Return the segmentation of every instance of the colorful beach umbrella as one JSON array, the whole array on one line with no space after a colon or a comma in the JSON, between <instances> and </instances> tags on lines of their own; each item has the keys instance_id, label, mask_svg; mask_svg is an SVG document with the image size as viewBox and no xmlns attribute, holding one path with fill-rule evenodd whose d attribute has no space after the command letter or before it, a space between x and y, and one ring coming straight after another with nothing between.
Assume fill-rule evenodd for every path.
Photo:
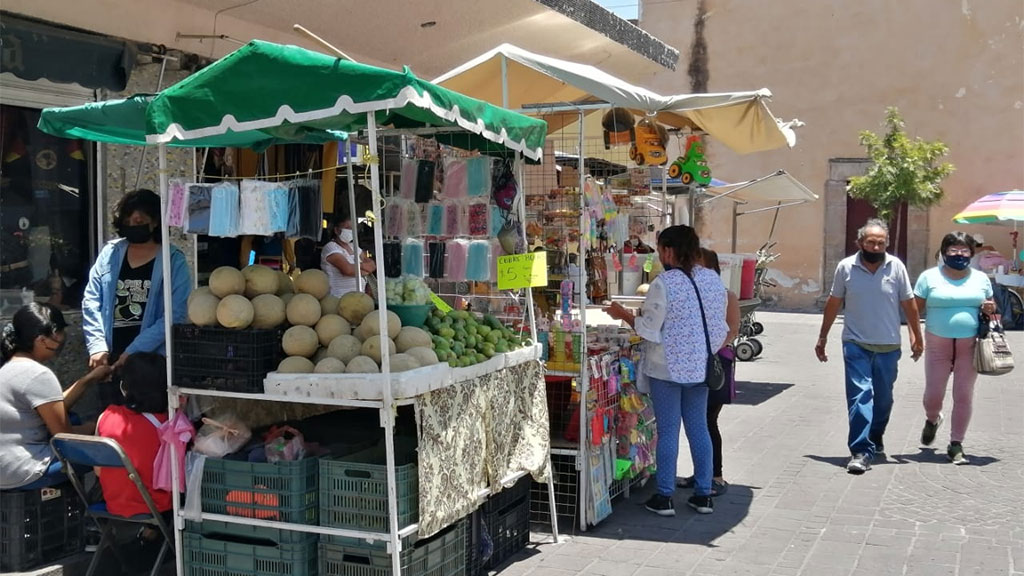
<instances>
[{"instance_id":1,"label":"colorful beach umbrella","mask_svg":"<svg viewBox=\"0 0 1024 576\"><path fill-rule=\"evenodd\" d=\"M1024 222L1024 190L1011 190L987 195L973 202L962 211L953 217L953 221L962 224L1008 224L1012 225L1016 222Z\"/></svg>"}]
</instances>

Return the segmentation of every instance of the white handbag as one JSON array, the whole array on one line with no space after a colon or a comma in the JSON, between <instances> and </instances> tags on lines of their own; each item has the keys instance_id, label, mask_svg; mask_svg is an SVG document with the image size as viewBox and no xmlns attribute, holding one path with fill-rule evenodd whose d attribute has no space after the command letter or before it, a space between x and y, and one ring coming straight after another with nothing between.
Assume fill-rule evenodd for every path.
<instances>
[{"instance_id":1,"label":"white handbag","mask_svg":"<svg viewBox=\"0 0 1024 576\"><path fill-rule=\"evenodd\" d=\"M1006 374L1012 371L1014 367L1014 361L1012 353L1004 337L1002 326L997 321L991 321L986 325L984 317L976 344L974 358L974 366L978 374L995 376Z\"/></svg>"}]
</instances>

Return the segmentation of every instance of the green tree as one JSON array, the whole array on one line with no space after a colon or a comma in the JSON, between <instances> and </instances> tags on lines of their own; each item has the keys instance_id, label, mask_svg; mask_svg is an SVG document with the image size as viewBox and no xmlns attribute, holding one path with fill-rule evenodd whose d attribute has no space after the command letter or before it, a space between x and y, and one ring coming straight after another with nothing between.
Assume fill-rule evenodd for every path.
<instances>
[{"instance_id":1,"label":"green tree","mask_svg":"<svg viewBox=\"0 0 1024 576\"><path fill-rule=\"evenodd\" d=\"M886 109L884 125L887 130L883 137L866 130L860 133L860 144L865 147L872 164L865 176L851 178L847 191L851 197L866 200L876 209L880 218L888 222L896 215L894 239L898 239L902 225L899 208L903 202L914 208L928 208L939 203L945 195L940 182L955 170L952 164L940 160L948 154L948 147L940 141L925 141L920 138L912 139L904 131L905 123L897 107L890 107Z\"/></svg>"}]
</instances>

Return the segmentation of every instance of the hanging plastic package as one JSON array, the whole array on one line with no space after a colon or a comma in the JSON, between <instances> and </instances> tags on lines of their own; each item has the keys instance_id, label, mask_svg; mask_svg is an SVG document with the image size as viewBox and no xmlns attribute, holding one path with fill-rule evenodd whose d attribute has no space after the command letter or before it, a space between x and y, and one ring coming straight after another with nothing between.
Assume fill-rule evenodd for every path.
<instances>
[{"instance_id":1,"label":"hanging plastic package","mask_svg":"<svg viewBox=\"0 0 1024 576\"><path fill-rule=\"evenodd\" d=\"M245 235L268 236L279 230L274 230L273 223L274 200L271 192L282 187L279 183L261 181L249 179L243 179L240 186L240 209L239 234Z\"/></svg>"},{"instance_id":2,"label":"hanging plastic package","mask_svg":"<svg viewBox=\"0 0 1024 576\"><path fill-rule=\"evenodd\" d=\"M467 211L467 231L470 236L488 236L490 229L490 212L488 204L485 200L471 202L468 206Z\"/></svg>"},{"instance_id":3,"label":"hanging plastic package","mask_svg":"<svg viewBox=\"0 0 1024 576\"><path fill-rule=\"evenodd\" d=\"M441 236L444 232L445 206L438 202L431 202L425 208L427 214L426 219L426 234L432 236Z\"/></svg>"},{"instance_id":4,"label":"hanging plastic package","mask_svg":"<svg viewBox=\"0 0 1024 576\"><path fill-rule=\"evenodd\" d=\"M466 169L467 191L468 196L475 197L487 196L491 192L492 182L491 174L492 168L492 161L491 157L479 156L471 158L466 161Z\"/></svg>"},{"instance_id":5,"label":"hanging plastic package","mask_svg":"<svg viewBox=\"0 0 1024 576\"><path fill-rule=\"evenodd\" d=\"M304 237L320 242L323 223L322 193L319 180L297 180L287 183L289 198L289 220L287 232L288 237L293 238Z\"/></svg>"},{"instance_id":6,"label":"hanging plastic package","mask_svg":"<svg viewBox=\"0 0 1024 576\"><path fill-rule=\"evenodd\" d=\"M389 278L396 278L401 276L402 262L402 244L398 241L390 240L383 243L383 261L385 276Z\"/></svg>"},{"instance_id":7,"label":"hanging plastic package","mask_svg":"<svg viewBox=\"0 0 1024 576\"><path fill-rule=\"evenodd\" d=\"M485 282L490 280L491 260L491 249L490 242L486 240L475 240L470 242L467 260L466 276L467 280Z\"/></svg>"},{"instance_id":8,"label":"hanging plastic package","mask_svg":"<svg viewBox=\"0 0 1024 576\"><path fill-rule=\"evenodd\" d=\"M495 205L489 205L490 217L489 231L488 236L495 237L499 234L505 222L505 213L502 209Z\"/></svg>"},{"instance_id":9,"label":"hanging plastic package","mask_svg":"<svg viewBox=\"0 0 1024 576\"><path fill-rule=\"evenodd\" d=\"M424 233L424 228L423 216L428 205L415 203L406 203L404 210L404 214L406 222L405 234L411 237L422 236Z\"/></svg>"},{"instance_id":10,"label":"hanging plastic package","mask_svg":"<svg viewBox=\"0 0 1024 576\"><path fill-rule=\"evenodd\" d=\"M301 207L299 199L299 190L290 182L287 187L287 215L286 236L289 238L296 238L300 237Z\"/></svg>"},{"instance_id":11,"label":"hanging plastic package","mask_svg":"<svg viewBox=\"0 0 1024 576\"><path fill-rule=\"evenodd\" d=\"M466 277L469 243L467 240L461 239L448 240L446 252L447 252L446 265L447 272L446 276L448 280L455 281L466 281Z\"/></svg>"},{"instance_id":12,"label":"hanging plastic package","mask_svg":"<svg viewBox=\"0 0 1024 576\"><path fill-rule=\"evenodd\" d=\"M169 192L167 206L167 212L165 218L169 226L182 227L186 219L188 204L188 188L183 179L171 179L169 182Z\"/></svg>"},{"instance_id":13,"label":"hanging plastic package","mask_svg":"<svg viewBox=\"0 0 1024 576\"><path fill-rule=\"evenodd\" d=\"M404 212L405 202L397 198L392 198L388 200L384 210L384 215L385 235L394 238L401 238L405 236L405 216Z\"/></svg>"},{"instance_id":14,"label":"hanging plastic package","mask_svg":"<svg viewBox=\"0 0 1024 576\"><path fill-rule=\"evenodd\" d=\"M442 198L446 200L457 200L466 198L468 195L468 165L465 160L457 158L447 158L444 163L444 184L442 188Z\"/></svg>"},{"instance_id":15,"label":"hanging plastic package","mask_svg":"<svg viewBox=\"0 0 1024 576\"><path fill-rule=\"evenodd\" d=\"M212 191L214 185L210 184L190 184L188 198L188 223L185 231L190 234L209 234Z\"/></svg>"},{"instance_id":16,"label":"hanging plastic package","mask_svg":"<svg viewBox=\"0 0 1024 576\"><path fill-rule=\"evenodd\" d=\"M402 257L401 272L403 276L411 276L420 278L424 276L424 245L422 241L417 239L409 238L402 244Z\"/></svg>"},{"instance_id":17,"label":"hanging plastic package","mask_svg":"<svg viewBox=\"0 0 1024 576\"><path fill-rule=\"evenodd\" d=\"M432 278L445 278L446 243L439 241L432 241L427 244L429 258L428 275Z\"/></svg>"},{"instance_id":18,"label":"hanging plastic package","mask_svg":"<svg viewBox=\"0 0 1024 576\"><path fill-rule=\"evenodd\" d=\"M513 169L513 162L510 158L495 163L492 173L493 175L491 191L495 204L503 210L507 211L511 210L518 191Z\"/></svg>"},{"instance_id":19,"label":"hanging plastic package","mask_svg":"<svg viewBox=\"0 0 1024 576\"><path fill-rule=\"evenodd\" d=\"M488 239L490 246L491 259L490 266L490 278L495 281L498 279L497 269L498 257L506 255L499 240L495 238Z\"/></svg>"},{"instance_id":20,"label":"hanging plastic package","mask_svg":"<svg viewBox=\"0 0 1024 576\"><path fill-rule=\"evenodd\" d=\"M270 219L270 228L272 233L284 232L288 229L289 213L289 195L287 187L279 184L269 191Z\"/></svg>"},{"instance_id":21,"label":"hanging plastic package","mask_svg":"<svg viewBox=\"0 0 1024 576\"><path fill-rule=\"evenodd\" d=\"M417 165L417 173L415 191L415 202L420 203L427 203L433 200L434 183L435 175L435 166L434 162L428 161L419 161Z\"/></svg>"},{"instance_id":22,"label":"hanging plastic package","mask_svg":"<svg viewBox=\"0 0 1024 576\"><path fill-rule=\"evenodd\" d=\"M417 161L413 159L403 159L402 162L399 195L402 199L414 200L417 184Z\"/></svg>"},{"instance_id":23,"label":"hanging plastic package","mask_svg":"<svg viewBox=\"0 0 1024 576\"><path fill-rule=\"evenodd\" d=\"M445 213L444 230L444 236L454 237L466 234L465 215L462 204L456 201L449 201L444 202Z\"/></svg>"},{"instance_id":24,"label":"hanging plastic package","mask_svg":"<svg viewBox=\"0 0 1024 576\"><path fill-rule=\"evenodd\" d=\"M238 186L230 182L223 182L215 185L211 191L211 201L209 235L221 237L233 237L238 235L240 221L239 206L239 191Z\"/></svg>"}]
</instances>

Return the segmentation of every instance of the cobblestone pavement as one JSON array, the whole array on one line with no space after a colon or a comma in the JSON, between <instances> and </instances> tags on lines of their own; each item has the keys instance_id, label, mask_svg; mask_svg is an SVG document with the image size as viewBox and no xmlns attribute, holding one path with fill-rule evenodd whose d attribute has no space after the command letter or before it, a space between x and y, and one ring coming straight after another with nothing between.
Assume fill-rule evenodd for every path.
<instances>
[{"instance_id":1,"label":"cobblestone pavement","mask_svg":"<svg viewBox=\"0 0 1024 576\"><path fill-rule=\"evenodd\" d=\"M715 514L701 517L685 506L686 491L676 493L677 517L662 519L641 507L652 487L634 490L631 499L617 499L613 516L586 532L572 531L562 544L534 544L497 572L501 576L670 576L693 575L840 576L987 576L1024 574L1024 367L1002 378L980 377L977 384L973 419L964 446L972 465L956 467L945 460L949 426L944 424L932 448L921 447L923 364L902 359L891 422L884 441L889 456L861 477L845 471L847 424L838 322L831 332L828 364L817 363L812 350L821 317L814 315L761 313L758 318L766 325L763 357L738 366L739 393L738 403L724 408L720 420L725 447L725 475L731 485L727 494L716 499ZM1024 360L1024 332L1007 335L1020 363ZM692 469L685 448L680 454L680 476Z\"/></svg>"}]
</instances>

